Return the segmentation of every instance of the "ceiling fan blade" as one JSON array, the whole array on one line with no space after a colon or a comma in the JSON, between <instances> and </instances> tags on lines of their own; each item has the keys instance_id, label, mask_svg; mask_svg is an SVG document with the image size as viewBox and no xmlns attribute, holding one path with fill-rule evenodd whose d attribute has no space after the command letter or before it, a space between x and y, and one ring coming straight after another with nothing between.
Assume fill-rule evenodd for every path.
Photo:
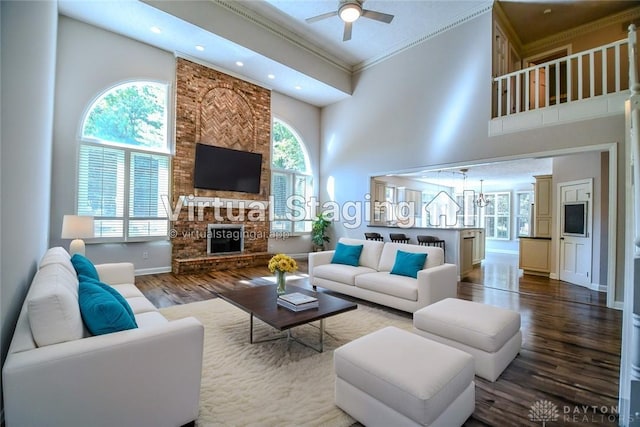
<instances>
[{"instance_id":1,"label":"ceiling fan blade","mask_svg":"<svg viewBox=\"0 0 640 427\"><path fill-rule=\"evenodd\" d=\"M343 38L343 41L348 41L351 39L352 31L352 22L345 22Z\"/></svg>"},{"instance_id":2,"label":"ceiling fan blade","mask_svg":"<svg viewBox=\"0 0 640 427\"><path fill-rule=\"evenodd\" d=\"M394 17L394 15L387 14L380 12L369 10L363 9L362 16L371 19L386 23L391 23Z\"/></svg>"},{"instance_id":3,"label":"ceiling fan blade","mask_svg":"<svg viewBox=\"0 0 640 427\"><path fill-rule=\"evenodd\" d=\"M334 12L330 12L319 15L305 19L306 23L313 23L330 17L337 16L338 12L336 11L332 11Z\"/></svg>"}]
</instances>

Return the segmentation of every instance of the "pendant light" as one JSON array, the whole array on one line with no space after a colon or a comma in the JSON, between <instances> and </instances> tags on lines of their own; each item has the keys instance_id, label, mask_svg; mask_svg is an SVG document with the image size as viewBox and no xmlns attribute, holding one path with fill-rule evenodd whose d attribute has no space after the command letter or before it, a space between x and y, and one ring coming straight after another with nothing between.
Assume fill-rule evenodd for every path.
<instances>
[{"instance_id":1,"label":"pendant light","mask_svg":"<svg viewBox=\"0 0 640 427\"><path fill-rule=\"evenodd\" d=\"M479 196L475 201L476 206L480 208L483 208L487 206L490 202L487 198L486 200L485 194L483 192L483 181L481 178L480 183L480 191Z\"/></svg>"}]
</instances>

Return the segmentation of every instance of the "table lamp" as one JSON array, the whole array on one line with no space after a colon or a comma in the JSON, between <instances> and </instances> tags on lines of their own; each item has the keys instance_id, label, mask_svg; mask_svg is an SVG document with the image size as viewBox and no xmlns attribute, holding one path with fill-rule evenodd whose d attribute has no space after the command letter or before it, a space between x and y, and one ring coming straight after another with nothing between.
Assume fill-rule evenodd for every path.
<instances>
[{"instance_id":1,"label":"table lamp","mask_svg":"<svg viewBox=\"0 0 640 427\"><path fill-rule=\"evenodd\" d=\"M70 255L77 253L85 256L85 244L82 238L90 238L94 236L94 231L93 216L64 215L61 236L62 239L73 239L70 244L69 251Z\"/></svg>"}]
</instances>

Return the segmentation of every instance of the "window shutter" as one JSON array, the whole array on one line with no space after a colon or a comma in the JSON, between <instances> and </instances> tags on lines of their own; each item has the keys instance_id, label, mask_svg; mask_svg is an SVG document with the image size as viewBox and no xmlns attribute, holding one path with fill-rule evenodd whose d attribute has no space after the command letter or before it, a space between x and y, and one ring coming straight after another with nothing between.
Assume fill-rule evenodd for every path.
<instances>
[{"instance_id":1,"label":"window shutter","mask_svg":"<svg viewBox=\"0 0 640 427\"><path fill-rule=\"evenodd\" d=\"M95 237L123 237L125 162L125 155L123 150L107 147L81 144L79 156L78 187L78 204L77 211L79 215L88 215L96 217L106 217L110 219L106 220L96 219L95 224Z\"/></svg>"},{"instance_id":2,"label":"window shutter","mask_svg":"<svg viewBox=\"0 0 640 427\"><path fill-rule=\"evenodd\" d=\"M129 190L129 228L128 233L129 237L162 236L167 235L167 214L162 202L162 196L168 197L169 167L169 160L167 156L144 153L132 152L130 161Z\"/></svg>"}]
</instances>

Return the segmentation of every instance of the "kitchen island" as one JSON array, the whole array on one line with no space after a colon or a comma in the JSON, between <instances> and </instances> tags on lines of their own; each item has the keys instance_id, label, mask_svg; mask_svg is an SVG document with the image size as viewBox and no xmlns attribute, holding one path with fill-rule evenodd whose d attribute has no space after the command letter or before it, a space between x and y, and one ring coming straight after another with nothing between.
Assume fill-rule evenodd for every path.
<instances>
[{"instance_id":1,"label":"kitchen island","mask_svg":"<svg viewBox=\"0 0 640 427\"><path fill-rule=\"evenodd\" d=\"M389 233L403 233L410 237L410 244L417 244L417 235L428 235L435 236L445 241L445 262L457 265L457 275L458 281L465 277L475 266L481 263L485 256L485 235L484 228L474 227L415 227L407 228L388 226L368 226L366 232L376 232L381 234L385 241L389 241ZM363 238L363 235L359 236L352 236L356 238Z\"/></svg>"}]
</instances>

